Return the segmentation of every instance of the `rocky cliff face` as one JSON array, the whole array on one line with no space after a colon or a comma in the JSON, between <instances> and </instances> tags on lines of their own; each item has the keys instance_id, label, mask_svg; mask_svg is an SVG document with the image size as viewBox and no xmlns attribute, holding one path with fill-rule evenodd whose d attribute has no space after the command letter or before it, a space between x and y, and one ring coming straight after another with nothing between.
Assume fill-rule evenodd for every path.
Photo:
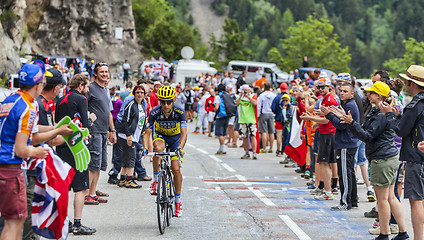
<instances>
[{"instance_id":1,"label":"rocky cliff face","mask_svg":"<svg viewBox=\"0 0 424 240\"><path fill-rule=\"evenodd\" d=\"M131 0L19 0L11 1L9 9L13 9L18 18L11 37L4 29L0 29L0 57L3 52L9 53L6 58L13 58L13 67L9 68L6 60L0 58L0 72L3 68L8 72L15 71L19 68L19 64L16 60L16 55L19 62L19 53L36 53L48 56L73 56L91 60L108 62L113 67L120 66L126 58L134 69L141 59L140 47L135 32L134 19L132 13ZM122 39L115 39L115 28L123 28ZM4 39L11 43L3 44Z\"/></svg>"}]
</instances>

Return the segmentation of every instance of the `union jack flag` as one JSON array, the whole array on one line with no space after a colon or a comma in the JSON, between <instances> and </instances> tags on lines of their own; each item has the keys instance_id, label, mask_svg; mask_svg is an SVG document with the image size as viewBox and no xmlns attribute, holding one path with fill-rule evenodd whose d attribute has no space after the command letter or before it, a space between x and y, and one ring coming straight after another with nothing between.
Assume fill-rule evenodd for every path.
<instances>
[{"instance_id":1,"label":"union jack flag","mask_svg":"<svg viewBox=\"0 0 424 240\"><path fill-rule=\"evenodd\" d=\"M49 239L66 239L68 235L69 221L67 209L68 209L68 197L69 199L68 189L75 173L74 169L60 158L49 146L45 145L45 146L49 151L47 157L44 159L29 159L27 165L29 170L36 169L37 173L36 183L34 189L34 197L32 205L32 219L33 231L39 235Z\"/></svg>"},{"instance_id":2,"label":"union jack flag","mask_svg":"<svg viewBox=\"0 0 424 240\"><path fill-rule=\"evenodd\" d=\"M164 64L158 63L156 64L152 64L152 74L155 75L162 76L164 71Z\"/></svg>"}]
</instances>

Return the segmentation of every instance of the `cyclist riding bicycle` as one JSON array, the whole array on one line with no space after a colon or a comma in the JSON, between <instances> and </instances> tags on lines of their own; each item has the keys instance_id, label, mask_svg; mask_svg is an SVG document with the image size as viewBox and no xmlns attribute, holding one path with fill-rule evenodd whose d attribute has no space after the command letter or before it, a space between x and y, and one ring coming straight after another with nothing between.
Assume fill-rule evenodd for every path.
<instances>
[{"instance_id":1,"label":"cyclist riding bicycle","mask_svg":"<svg viewBox=\"0 0 424 240\"><path fill-rule=\"evenodd\" d=\"M184 110L178 106L175 105L176 99L176 89L168 85L167 85L160 88L157 92L158 99L160 104L151 110L143 141L143 142L147 142L152 134L153 140L154 152L164 152L166 144L168 146L171 152L176 152L181 158L184 154L183 149L186 143L187 137L187 125ZM181 196L182 178L179 161L177 156L171 157L171 167L174 178L175 192L175 217L180 217L182 214ZM153 196L157 194L157 189L160 161L160 157L155 156L153 159L153 167L154 175L153 182L150 188L150 192Z\"/></svg>"}]
</instances>

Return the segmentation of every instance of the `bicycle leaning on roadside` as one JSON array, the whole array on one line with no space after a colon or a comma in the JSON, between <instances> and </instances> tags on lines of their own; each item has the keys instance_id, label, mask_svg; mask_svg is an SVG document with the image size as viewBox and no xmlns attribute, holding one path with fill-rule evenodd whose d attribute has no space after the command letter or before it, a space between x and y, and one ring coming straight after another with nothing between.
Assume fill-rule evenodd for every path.
<instances>
[{"instance_id":1,"label":"bicycle leaning on roadside","mask_svg":"<svg viewBox=\"0 0 424 240\"><path fill-rule=\"evenodd\" d=\"M171 172L171 157L178 156L178 160L181 168L181 156L174 152L169 152L168 148L166 152L158 152L148 153L147 156L156 156L161 158L160 171L159 170L157 189L157 194L156 199L157 209L158 225L160 233L164 234L166 226L170 226L170 221L171 217L174 217L175 197L175 189L173 181L173 176Z\"/></svg>"}]
</instances>

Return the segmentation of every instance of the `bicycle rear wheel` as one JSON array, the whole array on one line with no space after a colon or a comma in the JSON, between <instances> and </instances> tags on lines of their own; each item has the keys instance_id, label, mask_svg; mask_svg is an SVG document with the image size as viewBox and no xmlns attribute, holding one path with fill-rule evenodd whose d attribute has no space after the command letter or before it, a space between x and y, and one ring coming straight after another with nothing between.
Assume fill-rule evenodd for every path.
<instances>
[{"instance_id":1,"label":"bicycle rear wheel","mask_svg":"<svg viewBox=\"0 0 424 240\"><path fill-rule=\"evenodd\" d=\"M159 230L161 234L164 234L166 225L167 224L168 206L168 199L166 187L167 186L165 173L164 175L162 171L159 174L159 179L157 189L157 210L158 224Z\"/></svg>"}]
</instances>

